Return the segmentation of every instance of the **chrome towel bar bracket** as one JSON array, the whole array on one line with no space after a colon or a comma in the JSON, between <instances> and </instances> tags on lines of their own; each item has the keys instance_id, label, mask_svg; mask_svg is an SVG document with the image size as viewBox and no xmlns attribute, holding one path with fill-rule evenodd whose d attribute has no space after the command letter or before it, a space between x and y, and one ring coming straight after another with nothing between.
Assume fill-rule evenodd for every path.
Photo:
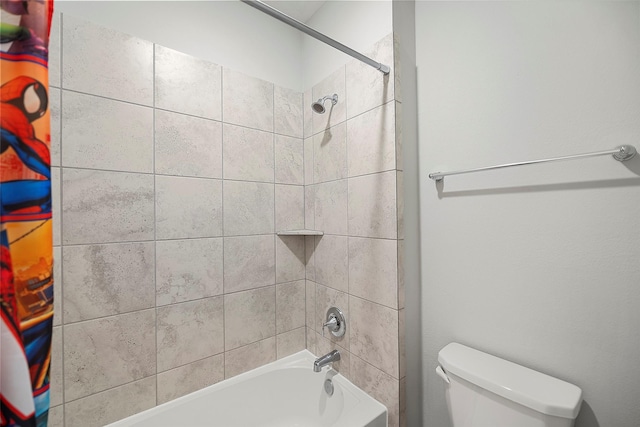
<instances>
[{"instance_id":1,"label":"chrome towel bar bracket","mask_svg":"<svg viewBox=\"0 0 640 427\"><path fill-rule=\"evenodd\" d=\"M567 156L552 158L503 164L499 165L449 172L438 172L430 173L429 177L437 182L442 181L445 176L463 174L503 168L533 164L577 159L607 155L612 155L615 160L621 161L625 161L629 160L635 156L637 152L634 146L630 145L624 145L612 150L603 151Z\"/></svg>"}]
</instances>

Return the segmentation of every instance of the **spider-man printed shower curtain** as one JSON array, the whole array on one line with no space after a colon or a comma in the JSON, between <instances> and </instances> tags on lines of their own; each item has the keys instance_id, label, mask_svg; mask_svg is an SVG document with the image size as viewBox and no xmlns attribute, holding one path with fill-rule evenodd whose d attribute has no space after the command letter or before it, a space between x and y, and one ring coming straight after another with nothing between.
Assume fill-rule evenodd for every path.
<instances>
[{"instance_id":1,"label":"spider-man printed shower curtain","mask_svg":"<svg viewBox=\"0 0 640 427\"><path fill-rule=\"evenodd\" d=\"M46 426L49 406L49 372L53 316L53 278L50 149L50 116L48 91L48 43L54 1L40 0L0 0L0 127L1 134L0 157L0 280L0 426Z\"/></svg>"}]
</instances>

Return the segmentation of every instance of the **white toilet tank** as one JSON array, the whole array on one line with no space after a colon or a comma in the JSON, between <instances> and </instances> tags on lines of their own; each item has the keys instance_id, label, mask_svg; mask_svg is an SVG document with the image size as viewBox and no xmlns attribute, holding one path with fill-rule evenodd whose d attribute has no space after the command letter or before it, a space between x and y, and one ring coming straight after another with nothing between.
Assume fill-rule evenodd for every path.
<instances>
[{"instance_id":1,"label":"white toilet tank","mask_svg":"<svg viewBox=\"0 0 640 427\"><path fill-rule=\"evenodd\" d=\"M516 364L456 343L450 343L439 352L437 372L447 383L446 390L447 403L453 427L572 427L579 411L582 400L582 391L577 386Z\"/></svg>"}]
</instances>

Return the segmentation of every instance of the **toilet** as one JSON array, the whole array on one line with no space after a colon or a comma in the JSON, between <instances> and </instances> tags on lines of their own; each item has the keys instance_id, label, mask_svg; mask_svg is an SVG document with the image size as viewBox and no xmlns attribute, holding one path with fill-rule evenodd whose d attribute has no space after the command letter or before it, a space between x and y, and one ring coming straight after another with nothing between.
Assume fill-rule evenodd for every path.
<instances>
[{"instance_id":1,"label":"toilet","mask_svg":"<svg viewBox=\"0 0 640 427\"><path fill-rule=\"evenodd\" d=\"M582 400L582 390L577 386L547 375L457 343L450 343L439 352L436 373L446 382L446 400L453 427L572 427L579 412Z\"/></svg>"}]
</instances>

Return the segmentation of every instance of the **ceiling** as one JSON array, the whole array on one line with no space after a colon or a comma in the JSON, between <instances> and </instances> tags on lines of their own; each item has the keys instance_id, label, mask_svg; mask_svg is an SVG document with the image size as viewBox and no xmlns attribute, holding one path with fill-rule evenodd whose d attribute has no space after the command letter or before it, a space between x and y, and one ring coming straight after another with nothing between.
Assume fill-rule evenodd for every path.
<instances>
[{"instance_id":1,"label":"ceiling","mask_svg":"<svg viewBox=\"0 0 640 427\"><path fill-rule=\"evenodd\" d=\"M326 1L312 0L271 0L263 2L277 9L287 15L299 21L306 23L321 6L323 6Z\"/></svg>"}]
</instances>

